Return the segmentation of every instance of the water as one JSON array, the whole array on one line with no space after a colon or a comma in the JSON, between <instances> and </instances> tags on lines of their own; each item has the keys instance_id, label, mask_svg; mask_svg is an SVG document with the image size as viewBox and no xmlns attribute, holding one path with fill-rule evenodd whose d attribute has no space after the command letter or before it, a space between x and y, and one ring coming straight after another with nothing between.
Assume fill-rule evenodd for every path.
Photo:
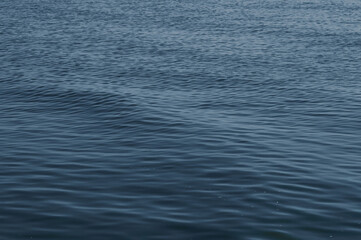
<instances>
[{"instance_id":1,"label":"water","mask_svg":"<svg viewBox=\"0 0 361 240\"><path fill-rule=\"evenodd\" d=\"M361 19L361 2L357 0L296 0L292 1L270 0L181 0L28 0L1 0L0 5L0 183L0 235L2 239L241 239L249 240L328 239L352 240L361 238Z\"/></svg>"}]
</instances>

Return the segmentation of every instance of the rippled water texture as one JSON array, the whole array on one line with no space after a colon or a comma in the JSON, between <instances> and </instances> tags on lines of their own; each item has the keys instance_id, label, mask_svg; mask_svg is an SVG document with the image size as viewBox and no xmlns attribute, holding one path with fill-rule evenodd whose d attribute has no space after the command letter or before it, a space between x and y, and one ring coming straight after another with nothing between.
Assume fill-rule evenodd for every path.
<instances>
[{"instance_id":1,"label":"rippled water texture","mask_svg":"<svg viewBox=\"0 0 361 240\"><path fill-rule=\"evenodd\" d=\"M361 238L361 2L357 0L291 0L181 0L1 0L0 8L0 239L74 240L162 239L318 240L325 239L353 240Z\"/></svg>"}]
</instances>

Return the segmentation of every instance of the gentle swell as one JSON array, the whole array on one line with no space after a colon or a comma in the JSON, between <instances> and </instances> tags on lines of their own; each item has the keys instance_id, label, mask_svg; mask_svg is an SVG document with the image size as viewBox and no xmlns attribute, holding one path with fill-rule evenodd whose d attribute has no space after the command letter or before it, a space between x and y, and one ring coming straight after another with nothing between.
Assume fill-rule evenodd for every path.
<instances>
[{"instance_id":1,"label":"gentle swell","mask_svg":"<svg viewBox=\"0 0 361 240\"><path fill-rule=\"evenodd\" d=\"M196 0L174 1L160 0L38 1L2 0L0 4L0 222L0 239L241 239L249 240L324 239L354 240L361 236L361 167L359 161L361 154L361 128L360 1L270 1Z\"/></svg>"}]
</instances>

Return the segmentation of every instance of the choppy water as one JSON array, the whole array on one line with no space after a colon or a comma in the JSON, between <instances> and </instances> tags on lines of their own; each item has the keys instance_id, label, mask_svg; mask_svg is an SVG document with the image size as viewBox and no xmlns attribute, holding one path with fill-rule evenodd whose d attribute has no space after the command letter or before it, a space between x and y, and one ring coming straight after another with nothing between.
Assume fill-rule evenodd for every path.
<instances>
[{"instance_id":1,"label":"choppy water","mask_svg":"<svg viewBox=\"0 0 361 240\"><path fill-rule=\"evenodd\" d=\"M283 1L219 0L1 0L0 8L0 239L243 239L247 240L330 239L350 240L361 239L361 2L357 0L304 0Z\"/></svg>"}]
</instances>

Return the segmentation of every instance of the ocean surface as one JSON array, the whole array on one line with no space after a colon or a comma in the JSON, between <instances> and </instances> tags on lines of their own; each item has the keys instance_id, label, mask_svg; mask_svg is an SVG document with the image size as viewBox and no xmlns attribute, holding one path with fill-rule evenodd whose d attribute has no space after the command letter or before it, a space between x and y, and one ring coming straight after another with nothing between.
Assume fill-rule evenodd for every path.
<instances>
[{"instance_id":1,"label":"ocean surface","mask_svg":"<svg viewBox=\"0 0 361 240\"><path fill-rule=\"evenodd\" d=\"M0 8L0 240L82 240L192 239L287 240L361 239L361 0L355 0L55 0L1 0Z\"/></svg>"}]
</instances>

